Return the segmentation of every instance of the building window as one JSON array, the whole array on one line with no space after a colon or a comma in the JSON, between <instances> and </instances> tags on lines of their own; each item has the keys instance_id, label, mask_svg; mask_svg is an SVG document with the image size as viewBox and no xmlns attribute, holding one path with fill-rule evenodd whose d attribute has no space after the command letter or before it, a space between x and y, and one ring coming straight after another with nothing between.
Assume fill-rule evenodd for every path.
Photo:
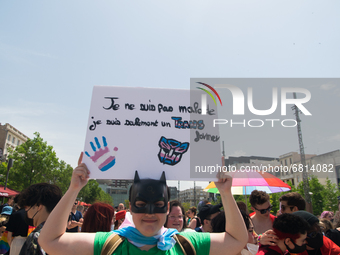
<instances>
[{"instance_id":1,"label":"building window","mask_svg":"<svg viewBox=\"0 0 340 255\"><path fill-rule=\"evenodd\" d=\"M11 139L11 135L9 133L8 137L8 141L12 140Z\"/></svg>"},{"instance_id":2,"label":"building window","mask_svg":"<svg viewBox=\"0 0 340 255\"><path fill-rule=\"evenodd\" d=\"M18 147L20 144L20 140L18 138L17 143Z\"/></svg>"},{"instance_id":3,"label":"building window","mask_svg":"<svg viewBox=\"0 0 340 255\"><path fill-rule=\"evenodd\" d=\"M14 145L15 141L15 137L13 137L12 142Z\"/></svg>"},{"instance_id":4,"label":"building window","mask_svg":"<svg viewBox=\"0 0 340 255\"><path fill-rule=\"evenodd\" d=\"M292 164L292 158L290 158L290 164Z\"/></svg>"},{"instance_id":5,"label":"building window","mask_svg":"<svg viewBox=\"0 0 340 255\"><path fill-rule=\"evenodd\" d=\"M285 166L287 166L287 159L285 159Z\"/></svg>"}]
</instances>

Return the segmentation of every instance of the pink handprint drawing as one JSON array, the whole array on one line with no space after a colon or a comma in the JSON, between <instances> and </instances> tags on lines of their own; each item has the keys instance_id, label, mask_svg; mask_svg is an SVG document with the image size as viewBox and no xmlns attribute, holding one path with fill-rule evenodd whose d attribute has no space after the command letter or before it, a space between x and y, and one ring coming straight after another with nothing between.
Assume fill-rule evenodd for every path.
<instances>
[{"instance_id":1,"label":"pink handprint drawing","mask_svg":"<svg viewBox=\"0 0 340 255\"><path fill-rule=\"evenodd\" d=\"M106 171L115 165L116 161L116 157L115 156L118 149L116 146L111 153L110 150L107 146L107 142L105 137L104 136L102 137L104 149L101 146L99 142L97 137L94 138L96 145L96 147L91 141L90 144L91 145L93 152L94 150L94 154L92 157L86 150L85 153L86 155L91 158L91 159L101 171Z\"/></svg>"}]
</instances>

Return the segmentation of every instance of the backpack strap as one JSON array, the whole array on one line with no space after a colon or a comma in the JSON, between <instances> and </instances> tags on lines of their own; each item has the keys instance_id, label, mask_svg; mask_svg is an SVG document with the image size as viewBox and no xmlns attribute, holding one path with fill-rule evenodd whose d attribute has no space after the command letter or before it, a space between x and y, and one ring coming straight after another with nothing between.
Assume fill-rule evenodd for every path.
<instances>
[{"instance_id":1,"label":"backpack strap","mask_svg":"<svg viewBox=\"0 0 340 255\"><path fill-rule=\"evenodd\" d=\"M125 239L126 238L122 237L115 233L113 233L108 237L103 246L101 251L101 255L112 255L113 253L117 248ZM196 255L196 251L194 247L190 241L185 237L181 235L175 234L173 237L182 249L184 255Z\"/></svg>"},{"instance_id":2,"label":"backpack strap","mask_svg":"<svg viewBox=\"0 0 340 255\"><path fill-rule=\"evenodd\" d=\"M126 238L122 237L115 233L112 233L106 240L103 246L101 251L101 255L109 255L113 254L113 253L116 249L125 239Z\"/></svg>"},{"instance_id":3,"label":"backpack strap","mask_svg":"<svg viewBox=\"0 0 340 255\"><path fill-rule=\"evenodd\" d=\"M185 237L181 235L175 234L173 237L179 245L180 246L182 250L184 255L196 255L196 251L194 247L188 238Z\"/></svg>"}]
</instances>

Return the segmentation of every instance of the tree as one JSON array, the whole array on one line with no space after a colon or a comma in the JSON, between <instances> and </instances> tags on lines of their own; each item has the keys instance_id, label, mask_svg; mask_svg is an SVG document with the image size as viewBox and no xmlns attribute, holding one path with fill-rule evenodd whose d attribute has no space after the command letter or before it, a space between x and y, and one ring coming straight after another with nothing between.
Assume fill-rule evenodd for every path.
<instances>
[{"instance_id":1,"label":"tree","mask_svg":"<svg viewBox=\"0 0 340 255\"><path fill-rule=\"evenodd\" d=\"M9 178L12 188L20 191L28 187L33 184L44 182L61 184L63 182L69 184L69 180L71 176L70 166L65 163L60 164L53 147L49 145L42 139L37 131L33 139L29 139L24 143L16 147L14 151L10 151L9 158L13 158L13 166L9 173Z\"/></svg>"},{"instance_id":2,"label":"tree","mask_svg":"<svg viewBox=\"0 0 340 255\"><path fill-rule=\"evenodd\" d=\"M321 184L316 176L310 176L309 183L310 192L314 193L311 196L312 200L313 214L316 215L320 215L322 212L324 207L324 203L325 197L324 199L325 190L324 186ZM300 193L304 197L303 182L300 182L297 189L299 194Z\"/></svg>"},{"instance_id":3,"label":"tree","mask_svg":"<svg viewBox=\"0 0 340 255\"><path fill-rule=\"evenodd\" d=\"M113 205L113 201L111 196L103 191L99 186L98 181L92 179L88 181L87 185L83 187L81 191L79 192L78 197L81 201L85 201L86 203L103 202Z\"/></svg>"},{"instance_id":4,"label":"tree","mask_svg":"<svg viewBox=\"0 0 340 255\"><path fill-rule=\"evenodd\" d=\"M330 179L327 177L326 181L326 185L324 187L324 191L323 196L324 206L323 211L332 211L334 212L338 210L338 202L337 197L340 196L340 193L336 185L337 184L332 183Z\"/></svg>"},{"instance_id":5,"label":"tree","mask_svg":"<svg viewBox=\"0 0 340 255\"><path fill-rule=\"evenodd\" d=\"M236 202L242 202L246 203L247 209L250 214L252 212L251 207L251 205L249 201L249 196L251 195L244 196L246 195L234 195L234 198Z\"/></svg>"},{"instance_id":6,"label":"tree","mask_svg":"<svg viewBox=\"0 0 340 255\"><path fill-rule=\"evenodd\" d=\"M129 209L129 206L130 202L127 198L124 202L125 208L128 209Z\"/></svg>"},{"instance_id":7,"label":"tree","mask_svg":"<svg viewBox=\"0 0 340 255\"><path fill-rule=\"evenodd\" d=\"M181 203L183 207L185 212L187 212L191 206L190 207L190 203L186 202L182 202L184 203Z\"/></svg>"}]
</instances>

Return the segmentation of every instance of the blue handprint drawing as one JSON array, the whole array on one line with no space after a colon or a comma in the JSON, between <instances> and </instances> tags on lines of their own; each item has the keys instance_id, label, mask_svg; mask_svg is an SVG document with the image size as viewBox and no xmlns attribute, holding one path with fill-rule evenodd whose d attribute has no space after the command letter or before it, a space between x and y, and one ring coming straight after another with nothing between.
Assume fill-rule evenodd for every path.
<instances>
[{"instance_id":1,"label":"blue handprint drawing","mask_svg":"<svg viewBox=\"0 0 340 255\"><path fill-rule=\"evenodd\" d=\"M112 153L110 153L110 149L107 146L107 142L105 137L104 136L102 137L104 149L101 146L99 142L97 137L94 138L96 145L96 147L91 141L90 144L91 145L93 152L94 150L94 154L92 157L86 150L85 153L86 155L92 159L92 160L97 166L101 171L106 171L115 165L116 161L116 157L115 156L118 149L119 148L115 147L114 148Z\"/></svg>"}]
</instances>

